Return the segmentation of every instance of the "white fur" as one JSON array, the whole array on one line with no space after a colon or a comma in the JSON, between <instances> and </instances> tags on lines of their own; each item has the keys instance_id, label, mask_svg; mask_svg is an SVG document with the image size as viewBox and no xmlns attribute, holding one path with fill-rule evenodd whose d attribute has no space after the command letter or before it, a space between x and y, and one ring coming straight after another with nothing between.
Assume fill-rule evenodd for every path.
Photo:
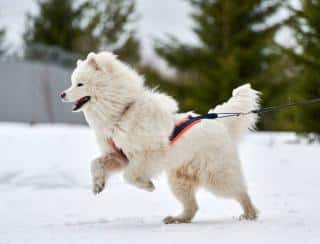
<instances>
[{"instance_id":1,"label":"white fur","mask_svg":"<svg viewBox=\"0 0 320 244\"><path fill-rule=\"evenodd\" d=\"M250 84L245 84L233 90L231 98L226 102L221 105L216 106L216 107L208 112L221 113L227 113L238 112L245 113L259 108L259 104L258 102L260 93L252 89ZM223 123L228 129L231 136L234 140L238 141L245 132L249 129L254 130L257 119L258 121L258 116L255 114L250 114L250 115L238 117L232 117L223 119Z\"/></svg>"},{"instance_id":2,"label":"white fur","mask_svg":"<svg viewBox=\"0 0 320 244\"><path fill-rule=\"evenodd\" d=\"M250 115L241 117L212 120L203 120L189 130L173 145L169 147L169 137L176 121L185 118L187 114L177 114L177 104L171 97L145 87L143 78L129 67L118 60L114 54L103 52L98 54L90 53L85 61L78 61L77 66L72 75L72 85L66 92L66 100L72 102L84 96L91 96L91 100L81 109L84 113L86 119L95 133L103 157L114 151L107 142L107 138L111 137L119 148L123 150L129 160L128 166L124 168L124 177L130 183L147 190L153 190L153 185L150 179L164 170L170 174L174 170L188 165L197 180L189 185L200 186L218 195L237 199L241 204L241 198L247 191L237 151L237 143L242 135L249 129L254 127L258 116ZM234 90L230 99L225 103L209 111L218 112L245 112L258 108L258 93L247 84ZM184 202L181 191L179 198L185 206L184 219L194 217L189 213L194 211L197 207ZM76 87L79 82L83 83L83 87ZM189 171L182 171L187 175ZM170 223L170 218L165 221Z\"/></svg>"}]
</instances>

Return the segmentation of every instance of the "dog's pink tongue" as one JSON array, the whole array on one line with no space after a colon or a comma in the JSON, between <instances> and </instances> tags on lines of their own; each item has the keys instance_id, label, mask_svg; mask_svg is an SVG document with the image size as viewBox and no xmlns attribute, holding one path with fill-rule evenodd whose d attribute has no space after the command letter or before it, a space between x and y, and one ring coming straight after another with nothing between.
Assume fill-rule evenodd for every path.
<instances>
[{"instance_id":1,"label":"dog's pink tongue","mask_svg":"<svg viewBox=\"0 0 320 244\"><path fill-rule=\"evenodd\" d=\"M79 104L79 100L75 102L72 107L72 110L76 110L77 109Z\"/></svg>"}]
</instances>

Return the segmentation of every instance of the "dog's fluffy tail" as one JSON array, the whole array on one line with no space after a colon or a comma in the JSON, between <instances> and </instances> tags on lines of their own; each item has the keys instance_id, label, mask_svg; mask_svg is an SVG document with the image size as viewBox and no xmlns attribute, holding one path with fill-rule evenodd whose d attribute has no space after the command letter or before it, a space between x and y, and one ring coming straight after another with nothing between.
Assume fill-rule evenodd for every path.
<instances>
[{"instance_id":1,"label":"dog's fluffy tail","mask_svg":"<svg viewBox=\"0 0 320 244\"><path fill-rule=\"evenodd\" d=\"M233 90L231 98L226 102L222 104L217 106L209 111L210 112L218 113L239 112L248 112L259 108L259 98L260 92L256 91L257 90L252 89L250 84L245 84ZM220 119L221 122L225 124L230 134L231 138L238 142L242 135L250 129L250 130L255 128L256 123L258 119L258 115L254 114L248 114L250 115L245 115L237 117L233 117Z\"/></svg>"}]
</instances>

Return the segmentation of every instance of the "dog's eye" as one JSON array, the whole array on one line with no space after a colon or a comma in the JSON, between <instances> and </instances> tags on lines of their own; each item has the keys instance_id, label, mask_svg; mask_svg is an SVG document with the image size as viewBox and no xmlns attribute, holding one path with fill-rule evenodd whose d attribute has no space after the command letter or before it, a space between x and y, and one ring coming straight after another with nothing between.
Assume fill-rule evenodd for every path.
<instances>
[{"instance_id":1,"label":"dog's eye","mask_svg":"<svg viewBox=\"0 0 320 244\"><path fill-rule=\"evenodd\" d=\"M77 86L79 87L83 86L83 83L78 83Z\"/></svg>"}]
</instances>

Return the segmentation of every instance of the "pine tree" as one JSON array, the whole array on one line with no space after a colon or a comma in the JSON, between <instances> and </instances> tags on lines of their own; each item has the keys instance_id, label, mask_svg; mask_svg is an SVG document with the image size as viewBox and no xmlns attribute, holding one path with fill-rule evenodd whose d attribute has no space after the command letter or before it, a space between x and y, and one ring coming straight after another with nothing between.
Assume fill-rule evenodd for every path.
<instances>
[{"instance_id":1,"label":"pine tree","mask_svg":"<svg viewBox=\"0 0 320 244\"><path fill-rule=\"evenodd\" d=\"M6 49L4 45L5 31L5 29L0 29L0 57L4 55L6 53Z\"/></svg>"},{"instance_id":2,"label":"pine tree","mask_svg":"<svg viewBox=\"0 0 320 244\"><path fill-rule=\"evenodd\" d=\"M230 95L231 90L237 86L246 82L252 83L255 88L261 90L265 93L264 97L264 101L269 101L271 96L275 96L276 89L270 89L270 87L277 86L280 81L276 79L272 79L271 74L276 73L277 67L274 62L279 57L280 51L274 41L274 36L280 24L278 23L270 24L265 24L267 19L277 12L280 6L280 1L258 0L245 0L240 2L231 0L188 0L193 8L193 12L192 16L194 23L193 31L197 36L199 40L199 45L190 45L182 43L173 37L168 42L160 42L156 48L158 54L166 60L168 64L174 67L185 81L189 87L190 92L189 97L192 96L192 100L184 100L182 104L184 109L191 109L196 108L201 112L205 112L213 105L221 102L227 99ZM265 125L262 127L269 127Z\"/></svg>"},{"instance_id":3,"label":"pine tree","mask_svg":"<svg viewBox=\"0 0 320 244\"><path fill-rule=\"evenodd\" d=\"M296 79L295 83L291 90L295 100L318 98L320 97L320 0L301 0L302 9L298 10L291 8L293 15L289 22L290 26L293 28L298 46L302 50L298 51L291 49L289 52L300 69L299 75ZM312 105L314 106L309 106L304 109L296 109L294 113L291 116L292 123L297 124L300 132L314 132L318 134L318 138L320 141L320 126L319 122L320 114L320 105Z\"/></svg>"},{"instance_id":4,"label":"pine tree","mask_svg":"<svg viewBox=\"0 0 320 244\"><path fill-rule=\"evenodd\" d=\"M101 39L101 48L110 50L114 52L119 56L121 60L124 60L133 65L137 65L140 60L140 44L135 35L134 24L137 20L137 16L135 8L135 2L132 0L110 0L106 1L102 1L102 10L99 14L102 26L101 33L98 35Z\"/></svg>"},{"instance_id":5,"label":"pine tree","mask_svg":"<svg viewBox=\"0 0 320 244\"><path fill-rule=\"evenodd\" d=\"M24 34L25 46L25 54L26 58L37 59L47 58L51 55L53 59L65 54L76 55L85 55L90 51L98 48L98 40L94 37L93 33L98 23L96 18L92 18L87 21L87 14L94 6L87 1L77 6L75 0L38 0L39 14L34 16L28 15L27 24L27 28Z\"/></svg>"},{"instance_id":6,"label":"pine tree","mask_svg":"<svg viewBox=\"0 0 320 244\"><path fill-rule=\"evenodd\" d=\"M78 0L38 0L39 10L39 14L35 16L28 16L28 22L27 29L24 35L25 45L25 58L51 61L64 64L73 65L74 59L85 56L91 51L97 51L101 49L107 49L119 53L126 60L133 63L140 59L139 52L139 42L135 39L133 29L130 25L134 22L135 8L133 0L103 0L81 1L81 5Z\"/></svg>"}]
</instances>

